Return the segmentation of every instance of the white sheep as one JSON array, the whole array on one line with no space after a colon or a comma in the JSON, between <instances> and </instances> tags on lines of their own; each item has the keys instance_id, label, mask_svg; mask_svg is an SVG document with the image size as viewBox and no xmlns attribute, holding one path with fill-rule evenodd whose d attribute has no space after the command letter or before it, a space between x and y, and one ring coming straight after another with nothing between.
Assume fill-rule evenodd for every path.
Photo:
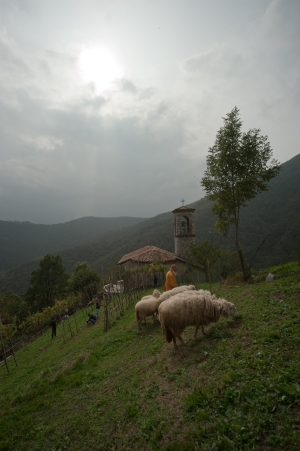
<instances>
[{"instance_id":1,"label":"white sheep","mask_svg":"<svg viewBox=\"0 0 300 451\"><path fill-rule=\"evenodd\" d=\"M186 291L196 290L195 286L193 285L188 285L190 286L185 285L181 285L183 286L176 287L172 289L167 291L162 294L161 295L159 299L159 305L166 300L173 296Z\"/></svg>"},{"instance_id":2,"label":"white sheep","mask_svg":"<svg viewBox=\"0 0 300 451\"><path fill-rule=\"evenodd\" d=\"M218 321L221 314L228 319L232 316L237 316L237 312L234 304L225 300L217 300L212 298L211 296L200 294L196 292L187 292L176 295L162 303L158 308L159 319L167 342L171 342L173 339L174 347L177 347L176 338L180 340L183 345L185 344L181 336L184 329L188 326L196 326L194 337L196 338L197 332L200 326L208 325L209 323Z\"/></svg>"},{"instance_id":3,"label":"white sheep","mask_svg":"<svg viewBox=\"0 0 300 451\"><path fill-rule=\"evenodd\" d=\"M146 321L146 316L153 316L153 322L155 322L155 316L154 316L157 312L158 305L158 301L161 294L157 289L155 289L152 295L144 296L135 306L135 312L138 332L141 331L141 322L145 319Z\"/></svg>"},{"instance_id":4,"label":"white sheep","mask_svg":"<svg viewBox=\"0 0 300 451\"><path fill-rule=\"evenodd\" d=\"M140 300L145 300L150 298L154 296L155 298L156 296L156 298L160 296L162 294L156 289L155 288L152 295L147 295L141 298L143 299Z\"/></svg>"},{"instance_id":5,"label":"white sheep","mask_svg":"<svg viewBox=\"0 0 300 451\"><path fill-rule=\"evenodd\" d=\"M208 290L199 289L198 292L198 293L206 295L211 295L211 292Z\"/></svg>"},{"instance_id":6,"label":"white sheep","mask_svg":"<svg viewBox=\"0 0 300 451\"><path fill-rule=\"evenodd\" d=\"M222 304L223 306L223 310L225 313L223 316L227 315L226 314L227 309L229 311L232 306L235 308L233 304L226 300L221 298L218 298L208 290L200 290L196 293L190 292L185 291L178 294L177 294L175 299L180 299L184 300L185 298L190 297L195 295L197 299L200 303L203 303L204 301L209 302L214 302L218 304ZM204 330L204 325L208 325L212 322L209 318L209 316L207 316L207 321L206 323L204 317L202 322L203 323L198 325L195 330L194 337L196 340L197 333L200 326L201 325L203 335L207 335L206 334ZM230 316L236 316L234 314ZM164 330L163 328L163 332L164 334ZM171 298L174 299L174 297Z\"/></svg>"}]
</instances>

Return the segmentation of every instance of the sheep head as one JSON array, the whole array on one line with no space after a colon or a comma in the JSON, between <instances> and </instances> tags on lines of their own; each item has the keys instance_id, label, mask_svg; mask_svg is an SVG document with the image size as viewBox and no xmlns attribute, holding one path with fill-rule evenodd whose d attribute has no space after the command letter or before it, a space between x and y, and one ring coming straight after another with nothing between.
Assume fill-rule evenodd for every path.
<instances>
[{"instance_id":1,"label":"sheep head","mask_svg":"<svg viewBox=\"0 0 300 451\"><path fill-rule=\"evenodd\" d=\"M221 308L221 314L227 319L229 319L231 317L235 317L239 314L238 313L234 304L230 302L223 299L221 300L217 300L220 302Z\"/></svg>"}]
</instances>

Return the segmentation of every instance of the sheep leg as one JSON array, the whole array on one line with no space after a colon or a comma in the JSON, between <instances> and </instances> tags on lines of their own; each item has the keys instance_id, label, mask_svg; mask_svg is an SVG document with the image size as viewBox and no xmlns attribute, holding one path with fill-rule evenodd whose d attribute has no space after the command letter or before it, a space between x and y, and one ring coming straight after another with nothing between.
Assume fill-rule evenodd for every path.
<instances>
[{"instance_id":1,"label":"sheep leg","mask_svg":"<svg viewBox=\"0 0 300 451\"><path fill-rule=\"evenodd\" d=\"M184 347L186 344L180 335L178 335L178 337Z\"/></svg>"},{"instance_id":2,"label":"sheep leg","mask_svg":"<svg viewBox=\"0 0 300 451\"><path fill-rule=\"evenodd\" d=\"M204 326L202 324L202 331L203 335L206 335L206 332L204 330Z\"/></svg>"},{"instance_id":3,"label":"sheep leg","mask_svg":"<svg viewBox=\"0 0 300 451\"><path fill-rule=\"evenodd\" d=\"M200 326L201 325L198 325L195 330L194 337L195 341L196 339L197 333Z\"/></svg>"},{"instance_id":4,"label":"sheep leg","mask_svg":"<svg viewBox=\"0 0 300 451\"><path fill-rule=\"evenodd\" d=\"M174 346L175 349L179 347L178 346L177 344L175 335L174 334L172 338Z\"/></svg>"}]
</instances>

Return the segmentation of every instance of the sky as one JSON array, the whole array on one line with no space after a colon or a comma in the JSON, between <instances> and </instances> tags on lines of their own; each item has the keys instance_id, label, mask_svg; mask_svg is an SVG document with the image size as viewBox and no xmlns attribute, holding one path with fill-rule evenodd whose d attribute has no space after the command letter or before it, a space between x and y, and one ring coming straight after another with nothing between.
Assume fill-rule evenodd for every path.
<instances>
[{"instance_id":1,"label":"sky","mask_svg":"<svg viewBox=\"0 0 300 451\"><path fill-rule=\"evenodd\" d=\"M86 216L111 217L125 216L152 217L179 207L182 197L189 205L205 196L200 183L206 168L206 158L226 115L237 105L245 132L252 128L261 128L261 135L267 135L275 157L282 164L299 153L300 97L300 0L130 0L0 0L0 221L26 221L43 224L61 223Z\"/></svg>"}]
</instances>

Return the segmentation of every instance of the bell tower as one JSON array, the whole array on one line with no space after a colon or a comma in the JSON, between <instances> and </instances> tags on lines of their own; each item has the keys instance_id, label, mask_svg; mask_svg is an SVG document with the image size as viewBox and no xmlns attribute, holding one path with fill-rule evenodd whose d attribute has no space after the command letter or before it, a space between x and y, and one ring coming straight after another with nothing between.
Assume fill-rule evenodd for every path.
<instances>
[{"instance_id":1,"label":"bell tower","mask_svg":"<svg viewBox=\"0 0 300 451\"><path fill-rule=\"evenodd\" d=\"M174 230L175 250L175 254L179 257L186 259L188 250L191 243L195 244L195 230L194 213L195 209L183 205L173 211L174 217ZM182 203L186 202L182 198Z\"/></svg>"}]
</instances>

